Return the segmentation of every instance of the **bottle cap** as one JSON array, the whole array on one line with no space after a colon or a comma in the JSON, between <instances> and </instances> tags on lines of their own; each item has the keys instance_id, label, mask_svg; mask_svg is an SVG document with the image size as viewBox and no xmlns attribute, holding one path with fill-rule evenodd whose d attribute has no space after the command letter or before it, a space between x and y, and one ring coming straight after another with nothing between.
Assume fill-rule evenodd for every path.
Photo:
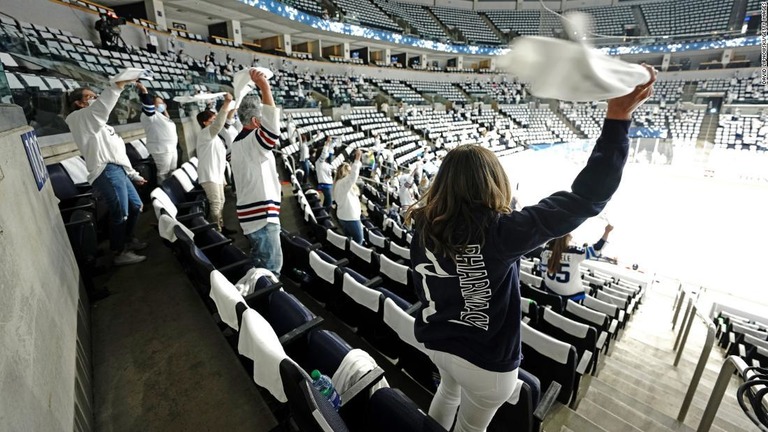
<instances>
[{"instance_id":1,"label":"bottle cap","mask_svg":"<svg viewBox=\"0 0 768 432\"><path fill-rule=\"evenodd\" d=\"M318 369L317 371L316 369L311 372L311 377L314 381L315 380L321 377L321 374Z\"/></svg>"}]
</instances>

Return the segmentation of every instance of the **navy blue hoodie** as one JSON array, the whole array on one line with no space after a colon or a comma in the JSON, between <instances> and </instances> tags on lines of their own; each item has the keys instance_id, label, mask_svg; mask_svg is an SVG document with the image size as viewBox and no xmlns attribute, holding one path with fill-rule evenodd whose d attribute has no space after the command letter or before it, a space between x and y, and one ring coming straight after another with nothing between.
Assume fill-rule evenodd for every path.
<instances>
[{"instance_id":1,"label":"navy blue hoodie","mask_svg":"<svg viewBox=\"0 0 768 432\"><path fill-rule=\"evenodd\" d=\"M516 369L520 363L520 334L521 312L519 284L519 258L524 254L550 240L568 234L589 218L598 215L619 186L628 151L628 132L630 121L605 120L602 132L585 167L578 175L572 185L572 192L558 192L533 205L511 213L496 215L485 233L485 245L469 245L463 254L456 257L456 263L448 257L438 257L422 247L420 235L416 232L411 243L411 256L415 287L422 304L415 321L415 337L428 348L456 355L488 371L507 372ZM477 208L478 213L490 210Z\"/></svg>"}]
</instances>

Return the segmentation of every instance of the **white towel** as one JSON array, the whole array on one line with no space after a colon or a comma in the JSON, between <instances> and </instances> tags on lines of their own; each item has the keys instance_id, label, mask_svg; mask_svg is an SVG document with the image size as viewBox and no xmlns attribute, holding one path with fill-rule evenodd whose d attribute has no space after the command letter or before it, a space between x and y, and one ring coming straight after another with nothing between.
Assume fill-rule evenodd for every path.
<instances>
[{"instance_id":1,"label":"white towel","mask_svg":"<svg viewBox=\"0 0 768 432\"><path fill-rule=\"evenodd\" d=\"M174 227L178 225L190 238L190 239L194 239L194 233L186 227L168 215L166 214L161 216L158 222L158 230L159 234L163 239L167 240L171 243L177 242L177 238L174 232Z\"/></svg>"},{"instance_id":2,"label":"white towel","mask_svg":"<svg viewBox=\"0 0 768 432\"><path fill-rule=\"evenodd\" d=\"M380 255L380 272L392 279L403 285L407 285L407 277L408 267L404 266L393 261L384 255Z\"/></svg>"},{"instance_id":3,"label":"white towel","mask_svg":"<svg viewBox=\"0 0 768 432\"><path fill-rule=\"evenodd\" d=\"M331 378L335 388L339 394L343 394L356 383L366 374L378 366L374 359L365 351L358 349L352 349L346 354L338 368ZM382 377L380 381L373 385L370 389L369 395L371 395L380 388L389 387L388 382Z\"/></svg>"},{"instance_id":4,"label":"white towel","mask_svg":"<svg viewBox=\"0 0 768 432\"><path fill-rule=\"evenodd\" d=\"M65 169L72 181L76 184L83 183L87 183L88 171L85 162L82 158L75 156L61 161L61 166Z\"/></svg>"},{"instance_id":5,"label":"white towel","mask_svg":"<svg viewBox=\"0 0 768 432\"><path fill-rule=\"evenodd\" d=\"M141 158L146 159L150 156L150 154L144 143L140 140L135 140L130 142L130 146L131 144L137 151L141 157Z\"/></svg>"},{"instance_id":6,"label":"white towel","mask_svg":"<svg viewBox=\"0 0 768 432\"><path fill-rule=\"evenodd\" d=\"M359 304L374 312L378 312L379 308L379 301L381 294L381 292L367 287L357 281L351 276L348 274L344 274L343 279L343 292Z\"/></svg>"},{"instance_id":7,"label":"white towel","mask_svg":"<svg viewBox=\"0 0 768 432\"><path fill-rule=\"evenodd\" d=\"M584 102L610 99L631 93L636 86L647 83L651 78L649 72L642 66L625 62L608 56L584 43L535 36L515 38L510 47L510 51L498 59L498 65L522 81L530 83L527 88L532 95L540 98L579 102ZM589 19L582 14L571 14L564 23L570 35L585 35Z\"/></svg>"},{"instance_id":8,"label":"white towel","mask_svg":"<svg viewBox=\"0 0 768 432\"><path fill-rule=\"evenodd\" d=\"M203 93L192 96L187 95L174 97L173 100L179 103L195 103L199 102L218 98L224 96L227 92L219 92L215 93Z\"/></svg>"},{"instance_id":9,"label":"white towel","mask_svg":"<svg viewBox=\"0 0 768 432\"><path fill-rule=\"evenodd\" d=\"M246 303L238 291L235 286L230 283L218 270L213 270L210 275L211 290L209 295L216 305L220 317L222 321L235 330L239 329L236 311L236 305L241 302Z\"/></svg>"},{"instance_id":10,"label":"white towel","mask_svg":"<svg viewBox=\"0 0 768 432\"><path fill-rule=\"evenodd\" d=\"M394 330L403 341L425 353L428 351L423 343L416 341L414 330L415 319L394 303L394 301L388 298L384 303L383 320L390 328Z\"/></svg>"},{"instance_id":11,"label":"white towel","mask_svg":"<svg viewBox=\"0 0 768 432\"><path fill-rule=\"evenodd\" d=\"M139 79L152 80L154 79L152 71L147 69L133 68L126 68L119 73L111 77L109 81L113 83L125 81L135 81Z\"/></svg>"},{"instance_id":12,"label":"white towel","mask_svg":"<svg viewBox=\"0 0 768 432\"><path fill-rule=\"evenodd\" d=\"M260 278L265 277L270 280L272 284L280 282L279 280L270 270L263 268L251 268L235 285L235 287L242 296L246 296L253 293L257 282Z\"/></svg>"},{"instance_id":13,"label":"white towel","mask_svg":"<svg viewBox=\"0 0 768 432\"><path fill-rule=\"evenodd\" d=\"M336 266L329 263L323 260L315 251L311 251L309 257L309 262L310 266L317 276L329 283L333 284L335 280L334 274L335 272Z\"/></svg>"},{"instance_id":14,"label":"white towel","mask_svg":"<svg viewBox=\"0 0 768 432\"><path fill-rule=\"evenodd\" d=\"M273 329L270 325L259 313L252 309L248 309L243 313L238 345L238 352L254 361L253 377L256 384L266 389L279 401L285 403L287 400L281 380L279 364L282 360L288 358Z\"/></svg>"},{"instance_id":15,"label":"white towel","mask_svg":"<svg viewBox=\"0 0 768 432\"><path fill-rule=\"evenodd\" d=\"M241 70L234 74L232 83L233 82L235 101L235 108L239 107L240 104L245 96L253 90L254 85L250 77L250 70L254 69L261 72L269 79L273 76L273 72L267 68L261 67L257 67L253 68L248 68Z\"/></svg>"}]
</instances>

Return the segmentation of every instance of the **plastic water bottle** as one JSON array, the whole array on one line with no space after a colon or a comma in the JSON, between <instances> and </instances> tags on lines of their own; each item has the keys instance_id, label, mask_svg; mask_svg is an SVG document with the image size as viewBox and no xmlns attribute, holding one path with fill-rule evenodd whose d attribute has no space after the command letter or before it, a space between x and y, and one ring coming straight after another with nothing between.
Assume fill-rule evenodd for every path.
<instances>
[{"instance_id":1,"label":"plastic water bottle","mask_svg":"<svg viewBox=\"0 0 768 432\"><path fill-rule=\"evenodd\" d=\"M336 411L338 411L341 405L341 399L330 378L326 375L321 374L318 370L313 370L311 373L311 377L313 381L313 385L322 395L326 397Z\"/></svg>"}]
</instances>

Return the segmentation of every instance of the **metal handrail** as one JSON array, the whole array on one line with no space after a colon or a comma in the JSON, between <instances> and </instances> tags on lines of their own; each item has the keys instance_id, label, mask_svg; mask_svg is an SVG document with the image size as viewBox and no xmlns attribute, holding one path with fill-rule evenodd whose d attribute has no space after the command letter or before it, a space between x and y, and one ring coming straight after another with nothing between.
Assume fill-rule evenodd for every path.
<instances>
[{"instance_id":1,"label":"metal handrail","mask_svg":"<svg viewBox=\"0 0 768 432\"><path fill-rule=\"evenodd\" d=\"M698 311L697 304L693 301L688 321L684 323L685 329L681 340L678 349L674 364L674 366L677 366L684 350L692 323L695 317L699 317L704 322L707 327L707 336L700 356L677 418L680 423L684 421L703 373L714 343L716 331L716 327L713 321L705 315Z\"/></svg>"},{"instance_id":2,"label":"metal handrail","mask_svg":"<svg viewBox=\"0 0 768 432\"><path fill-rule=\"evenodd\" d=\"M728 386L730 379L734 372L738 371L740 375L748 365L739 356L733 355L726 358L715 382L712 392L702 415L700 423L696 432L708 432L710 429Z\"/></svg>"}]
</instances>

